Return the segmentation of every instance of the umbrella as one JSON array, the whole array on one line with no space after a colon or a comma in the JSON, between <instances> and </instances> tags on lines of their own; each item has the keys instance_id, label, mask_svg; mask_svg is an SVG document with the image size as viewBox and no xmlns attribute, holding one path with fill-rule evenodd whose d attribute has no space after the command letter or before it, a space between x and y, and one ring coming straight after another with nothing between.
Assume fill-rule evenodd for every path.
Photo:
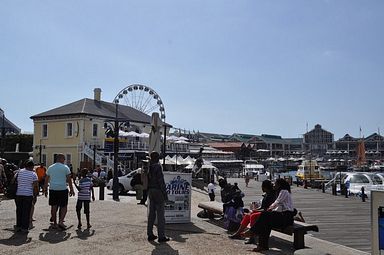
<instances>
[{"instance_id":1,"label":"umbrella","mask_svg":"<svg viewBox=\"0 0 384 255\"><path fill-rule=\"evenodd\" d=\"M142 133L138 135L139 137L144 138L149 138L150 135L146 133Z\"/></svg>"},{"instance_id":2,"label":"umbrella","mask_svg":"<svg viewBox=\"0 0 384 255\"><path fill-rule=\"evenodd\" d=\"M178 140L173 143L180 144L186 144L190 143L184 140Z\"/></svg>"},{"instance_id":3,"label":"umbrella","mask_svg":"<svg viewBox=\"0 0 384 255\"><path fill-rule=\"evenodd\" d=\"M132 131L131 131L127 133L127 136L139 137L141 135L139 133Z\"/></svg>"},{"instance_id":4,"label":"umbrella","mask_svg":"<svg viewBox=\"0 0 384 255\"><path fill-rule=\"evenodd\" d=\"M167 140L172 141L177 141L178 139L178 137L173 135L170 136L169 137L168 135Z\"/></svg>"},{"instance_id":5,"label":"umbrella","mask_svg":"<svg viewBox=\"0 0 384 255\"><path fill-rule=\"evenodd\" d=\"M151 131L149 137L149 153L153 152L154 151L158 152L160 154L161 143L160 139L161 137L160 132L161 126L161 122L159 118L159 113L155 112L153 114L152 112Z\"/></svg>"}]
</instances>

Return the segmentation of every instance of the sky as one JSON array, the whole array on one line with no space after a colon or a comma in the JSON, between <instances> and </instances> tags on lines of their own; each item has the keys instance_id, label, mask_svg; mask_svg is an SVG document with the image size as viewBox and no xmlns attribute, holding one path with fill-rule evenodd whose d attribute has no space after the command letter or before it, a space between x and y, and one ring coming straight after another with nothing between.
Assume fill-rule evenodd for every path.
<instances>
[{"instance_id":1,"label":"sky","mask_svg":"<svg viewBox=\"0 0 384 255\"><path fill-rule=\"evenodd\" d=\"M165 106L166 121L175 127L195 131L228 134L236 133L280 135L289 138L300 137L317 124L334 134L336 140L347 134L358 137L360 126L364 136L380 131L384 134L384 45L384 0L280 0L275 1L245 0L187 0L106 1L94 0L39 1L1 0L0 8L0 106L10 120L25 132L33 132L33 123L30 116L85 98L93 98L93 88L102 88L102 100L112 102L118 92L132 84L142 84L152 88L159 94Z\"/></svg>"}]
</instances>

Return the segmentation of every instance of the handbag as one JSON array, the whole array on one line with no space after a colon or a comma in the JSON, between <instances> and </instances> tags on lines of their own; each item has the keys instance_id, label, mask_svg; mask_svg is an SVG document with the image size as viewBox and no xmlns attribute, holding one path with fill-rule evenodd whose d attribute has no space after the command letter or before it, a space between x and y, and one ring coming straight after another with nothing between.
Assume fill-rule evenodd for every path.
<instances>
[{"instance_id":1,"label":"handbag","mask_svg":"<svg viewBox=\"0 0 384 255\"><path fill-rule=\"evenodd\" d=\"M15 176L9 184L6 190L5 196L10 199L15 199L16 197L17 190L18 184L17 177L18 179L18 174L15 175Z\"/></svg>"}]
</instances>

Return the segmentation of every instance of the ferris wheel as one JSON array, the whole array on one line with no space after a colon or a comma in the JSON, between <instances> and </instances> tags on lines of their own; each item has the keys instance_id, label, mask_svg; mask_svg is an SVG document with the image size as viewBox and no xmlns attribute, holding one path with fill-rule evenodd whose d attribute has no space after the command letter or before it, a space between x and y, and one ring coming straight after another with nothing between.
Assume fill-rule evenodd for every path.
<instances>
[{"instance_id":1,"label":"ferris wheel","mask_svg":"<svg viewBox=\"0 0 384 255\"><path fill-rule=\"evenodd\" d=\"M129 106L142 112L149 115L154 112L158 112L162 121L165 122L165 110L164 105L158 93L157 93L151 88L147 86L138 84L134 84L126 87L119 92L116 96L113 102L118 103Z\"/></svg>"}]
</instances>

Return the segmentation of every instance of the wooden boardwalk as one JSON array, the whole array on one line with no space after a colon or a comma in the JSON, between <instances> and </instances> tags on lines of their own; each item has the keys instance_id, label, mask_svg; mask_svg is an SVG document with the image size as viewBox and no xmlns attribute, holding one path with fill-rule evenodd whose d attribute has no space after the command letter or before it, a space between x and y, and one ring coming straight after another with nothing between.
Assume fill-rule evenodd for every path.
<instances>
[{"instance_id":1,"label":"wooden boardwalk","mask_svg":"<svg viewBox=\"0 0 384 255\"><path fill-rule=\"evenodd\" d=\"M346 198L342 196L333 196L328 193L323 193L319 190L304 189L301 187L292 186L292 193L295 207L302 212L307 223L318 225L320 231L318 233L312 232L313 236L317 238L346 246L366 252L371 253L371 232L370 209L370 200L362 201L354 197ZM245 194L244 201L247 208L252 201L258 201L261 197L261 182L251 181L247 189L243 179L227 179L231 183L237 182L242 190ZM217 199L221 199L219 193Z\"/></svg>"}]
</instances>

